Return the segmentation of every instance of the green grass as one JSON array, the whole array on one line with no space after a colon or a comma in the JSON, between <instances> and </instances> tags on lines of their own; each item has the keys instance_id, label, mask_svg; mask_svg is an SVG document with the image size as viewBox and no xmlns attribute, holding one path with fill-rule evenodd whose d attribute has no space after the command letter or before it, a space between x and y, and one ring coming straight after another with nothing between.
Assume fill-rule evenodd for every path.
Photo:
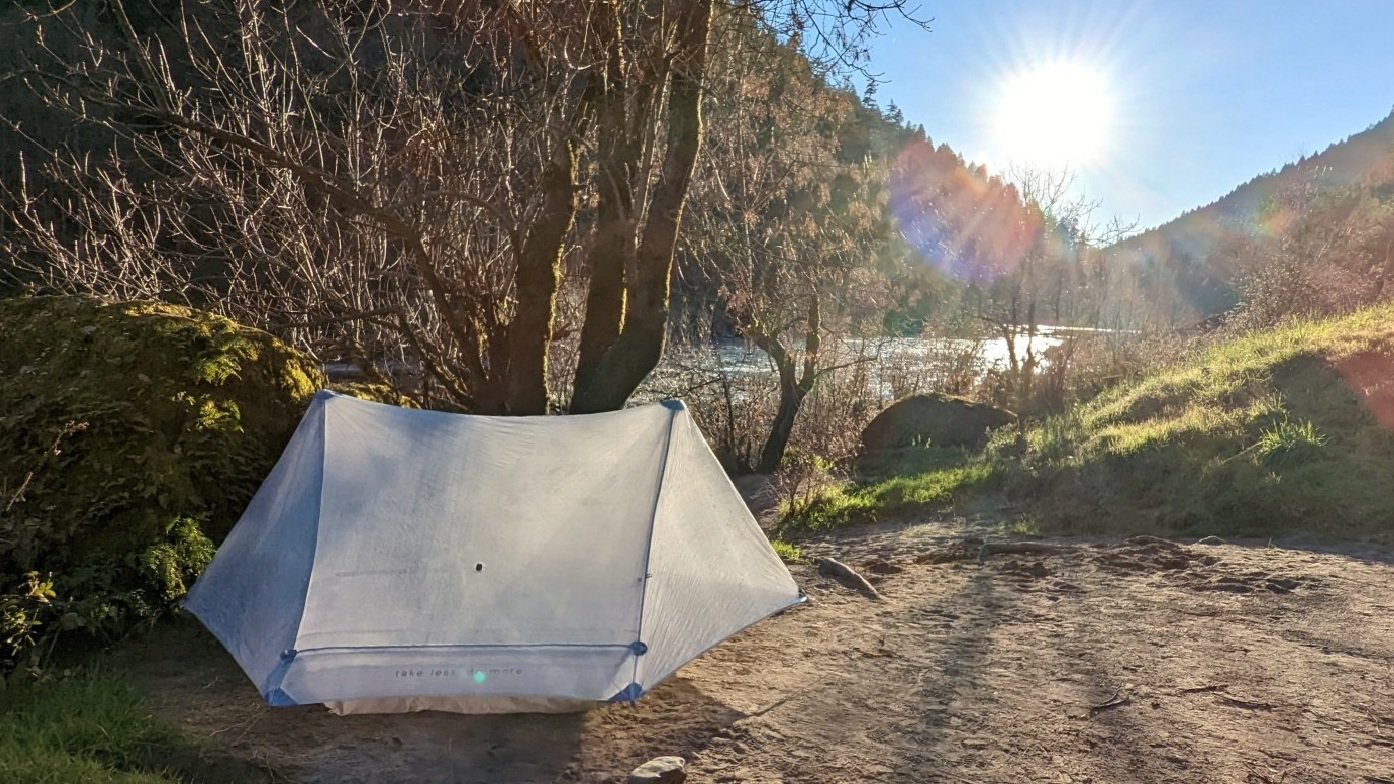
<instances>
[{"instance_id":1,"label":"green grass","mask_svg":"<svg viewBox=\"0 0 1394 784\"><path fill-rule=\"evenodd\" d=\"M1036 423L1027 431L1024 451L1011 433L1001 433L981 456L947 450L904 450L865 472L856 482L827 489L818 501L786 519L786 528L811 528L909 515L1001 498L1035 530L1121 533L1151 531L1265 535L1292 532L1334 536L1394 536L1394 438L1388 426L1394 426L1394 307L1380 307L1333 320L1296 320L1271 330L1234 337L1177 364L1111 390L1064 415Z\"/></svg>"},{"instance_id":2,"label":"green grass","mask_svg":"<svg viewBox=\"0 0 1394 784\"><path fill-rule=\"evenodd\" d=\"M827 485L808 503L796 510L785 509L784 527L789 530L821 530L850 523L884 520L930 508L947 506L975 491L981 491L993 478L993 464L959 449L929 448L909 448L898 450L881 458L876 465L863 467L861 482Z\"/></svg>"},{"instance_id":3,"label":"green grass","mask_svg":"<svg viewBox=\"0 0 1394 784\"><path fill-rule=\"evenodd\" d=\"M1394 437L1377 419L1382 412L1394 412L1394 309L1383 307L1332 320L1301 320L1220 343L1195 357L1108 392L1071 413L1031 429L1025 461L996 461L1004 489L1018 503L1033 503L1036 514L1048 527L1103 530L1140 529L1261 535L1300 530L1320 535L1387 534L1394 531L1394 497L1387 484L1394 472Z\"/></svg>"},{"instance_id":4,"label":"green grass","mask_svg":"<svg viewBox=\"0 0 1394 784\"><path fill-rule=\"evenodd\" d=\"M774 550L779 557L787 563L795 563L800 562L803 558L802 552L797 546L781 540L776 539L771 541Z\"/></svg>"},{"instance_id":5,"label":"green grass","mask_svg":"<svg viewBox=\"0 0 1394 784\"><path fill-rule=\"evenodd\" d=\"M173 728L155 718L137 692L119 680L90 673L56 680L37 682L14 681L0 691L0 784L167 784L184 780L162 771L157 761L167 750L190 746Z\"/></svg>"}]
</instances>

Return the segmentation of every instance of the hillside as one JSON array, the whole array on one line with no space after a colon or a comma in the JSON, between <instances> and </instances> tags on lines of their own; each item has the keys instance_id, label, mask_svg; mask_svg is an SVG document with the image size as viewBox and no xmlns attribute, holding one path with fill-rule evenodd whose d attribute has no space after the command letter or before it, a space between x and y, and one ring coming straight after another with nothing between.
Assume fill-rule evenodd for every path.
<instances>
[{"instance_id":1,"label":"hillside","mask_svg":"<svg viewBox=\"0 0 1394 784\"><path fill-rule=\"evenodd\" d=\"M1047 527L1080 530L1157 530L1268 535L1302 532L1324 538L1369 535L1386 541L1394 532L1394 500L1386 484L1394 466L1394 308L1383 307L1332 320L1296 322L1222 343L1193 359L1107 393L1067 416L1047 421L1030 432L1025 466L1003 460L1004 487L1011 498L1037 500L1032 513Z\"/></svg>"},{"instance_id":2,"label":"hillside","mask_svg":"<svg viewBox=\"0 0 1394 784\"><path fill-rule=\"evenodd\" d=\"M1207 259L1227 230L1254 235L1280 231L1279 221L1270 221L1266 210L1286 192L1327 192L1354 187L1379 188L1394 183L1394 112L1385 118L1318 153L1251 179L1216 201L1187 212L1166 223L1123 240L1111 249L1116 257L1142 268L1162 268L1180 281L1183 293L1202 316L1219 312L1235 304L1225 272Z\"/></svg>"}]
</instances>

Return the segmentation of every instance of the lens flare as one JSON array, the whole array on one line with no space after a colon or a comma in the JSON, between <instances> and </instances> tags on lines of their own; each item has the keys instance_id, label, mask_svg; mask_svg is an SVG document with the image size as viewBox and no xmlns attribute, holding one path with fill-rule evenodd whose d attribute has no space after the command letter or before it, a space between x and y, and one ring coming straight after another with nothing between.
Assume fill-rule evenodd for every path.
<instances>
[{"instance_id":1,"label":"lens flare","mask_svg":"<svg viewBox=\"0 0 1394 784\"><path fill-rule=\"evenodd\" d=\"M1039 240L1043 226L1039 213L1025 209L1015 187L981 167L970 166L946 146L935 147L927 140L913 140L898 154L890 178L891 205L900 233L921 260L955 280L975 284L988 284L1013 270Z\"/></svg>"}]
</instances>

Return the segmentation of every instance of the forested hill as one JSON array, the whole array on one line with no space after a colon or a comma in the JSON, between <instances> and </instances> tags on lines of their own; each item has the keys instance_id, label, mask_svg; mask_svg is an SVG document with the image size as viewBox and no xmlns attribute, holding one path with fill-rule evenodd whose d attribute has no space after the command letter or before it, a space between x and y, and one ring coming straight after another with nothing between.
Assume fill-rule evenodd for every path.
<instances>
[{"instance_id":1,"label":"forested hill","mask_svg":"<svg viewBox=\"0 0 1394 784\"><path fill-rule=\"evenodd\" d=\"M1394 184L1394 112L1366 129L1332 145L1322 151L1251 179L1216 201L1187 212L1166 223L1124 240L1112 249L1144 266L1166 271L1179 280L1195 309L1204 316L1226 310L1243 297L1241 281L1228 258L1234 255L1233 240L1237 237L1266 237L1280 241L1292 240L1301 223L1295 215L1326 207L1340 194L1373 196L1378 201L1387 201L1388 191Z\"/></svg>"}]
</instances>

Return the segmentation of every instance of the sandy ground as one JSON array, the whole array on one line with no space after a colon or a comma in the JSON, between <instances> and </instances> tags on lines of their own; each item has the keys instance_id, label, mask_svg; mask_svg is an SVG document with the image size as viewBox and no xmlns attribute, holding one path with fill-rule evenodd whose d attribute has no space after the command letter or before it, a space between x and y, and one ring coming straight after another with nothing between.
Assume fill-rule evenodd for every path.
<instances>
[{"instance_id":1,"label":"sandy ground","mask_svg":"<svg viewBox=\"0 0 1394 784\"><path fill-rule=\"evenodd\" d=\"M1066 542L1072 549L1048 555L995 555L979 564L962 522L941 522L894 529L864 530L805 545L809 556L834 555L872 577L884 598L868 599L801 565L793 570L813 602L757 626L710 652L634 706L606 706L583 716L466 716L435 714L335 718L319 708L267 709L218 644L191 623L169 626L119 653L117 663L147 688L160 711L244 762L226 769L228 778L307 782L622 782L628 770L654 755L675 754L689 759L689 782L1190 782L1394 784L1394 561L1387 553L1228 545Z\"/></svg>"}]
</instances>

